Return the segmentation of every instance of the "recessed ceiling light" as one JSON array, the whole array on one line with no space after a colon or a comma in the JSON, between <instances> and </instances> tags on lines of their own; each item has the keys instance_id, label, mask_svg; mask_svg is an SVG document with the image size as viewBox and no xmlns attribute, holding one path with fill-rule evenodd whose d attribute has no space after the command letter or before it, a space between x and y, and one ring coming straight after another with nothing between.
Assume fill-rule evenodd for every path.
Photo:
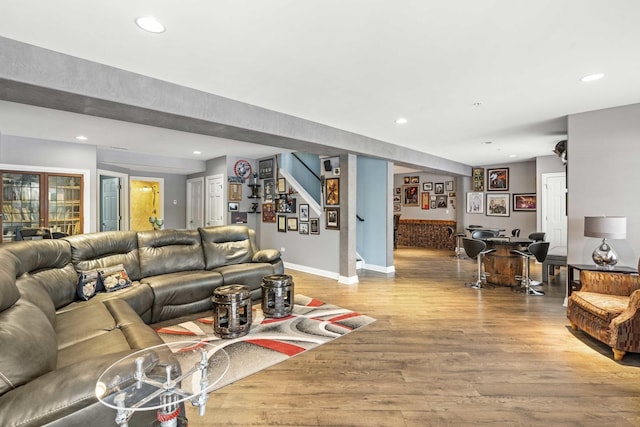
<instances>
[{"instance_id":1,"label":"recessed ceiling light","mask_svg":"<svg viewBox=\"0 0 640 427\"><path fill-rule=\"evenodd\" d=\"M604 74L602 73L597 73L595 74L587 75L580 78L580 81L585 82L589 82L598 80L604 77Z\"/></svg>"},{"instance_id":2,"label":"recessed ceiling light","mask_svg":"<svg viewBox=\"0 0 640 427\"><path fill-rule=\"evenodd\" d=\"M198 150L194 151L193 150L193 154L197 155L201 154L201 151L196 151Z\"/></svg>"},{"instance_id":3,"label":"recessed ceiling light","mask_svg":"<svg viewBox=\"0 0 640 427\"><path fill-rule=\"evenodd\" d=\"M142 29L149 32L156 33L161 33L165 31L164 25L159 22L156 18L149 16L140 17L135 20L135 23Z\"/></svg>"},{"instance_id":4,"label":"recessed ceiling light","mask_svg":"<svg viewBox=\"0 0 640 427\"><path fill-rule=\"evenodd\" d=\"M511 154L507 157L512 158L514 158L518 156L515 154Z\"/></svg>"},{"instance_id":5,"label":"recessed ceiling light","mask_svg":"<svg viewBox=\"0 0 640 427\"><path fill-rule=\"evenodd\" d=\"M400 117L395 120L395 124L405 124L409 121L407 119L403 117Z\"/></svg>"},{"instance_id":6,"label":"recessed ceiling light","mask_svg":"<svg viewBox=\"0 0 640 427\"><path fill-rule=\"evenodd\" d=\"M85 141L89 138L83 135L79 135L74 138L81 141Z\"/></svg>"},{"instance_id":7,"label":"recessed ceiling light","mask_svg":"<svg viewBox=\"0 0 640 427\"><path fill-rule=\"evenodd\" d=\"M492 144L492 141L484 141L480 143L484 145L488 145Z\"/></svg>"}]
</instances>

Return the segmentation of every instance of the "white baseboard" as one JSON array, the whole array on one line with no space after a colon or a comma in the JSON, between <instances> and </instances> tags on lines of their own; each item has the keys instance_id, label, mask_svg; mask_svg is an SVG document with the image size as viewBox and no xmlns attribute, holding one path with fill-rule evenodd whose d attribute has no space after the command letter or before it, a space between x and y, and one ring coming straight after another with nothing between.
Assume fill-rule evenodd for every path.
<instances>
[{"instance_id":1,"label":"white baseboard","mask_svg":"<svg viewBox=\"0 0 640 427\"><path fill-rule=\"evenodd\" d=\"M358 277L357 275L349 277L345 276L339 276L338 281L340 283L349 285L353 284L357 284L359 282Z\"/></svg>"},{"instance_id":2,"label":"white baseboard","mask_svg":"<svg viewBox=\"0 0 640 427\"><path fill-rule=\"evenodd\" d=\"M383 266L368 264L364 264L363 269L369 270L382 273L388 274L395 273L396 270L394 265L390 266Z\"/></svg>"},{"instance_id":3,"label":"white baseboard","mask_svg":"<svg viewBox=\"0 0 640 427\"><path fill-rule=\"evenodd\" d=\"M284 266L285 268L303 272L320 276L336 280L339 280L340 277L338 273L301 265L288 262L284 262Z\"/></svg>"}]
</instances>

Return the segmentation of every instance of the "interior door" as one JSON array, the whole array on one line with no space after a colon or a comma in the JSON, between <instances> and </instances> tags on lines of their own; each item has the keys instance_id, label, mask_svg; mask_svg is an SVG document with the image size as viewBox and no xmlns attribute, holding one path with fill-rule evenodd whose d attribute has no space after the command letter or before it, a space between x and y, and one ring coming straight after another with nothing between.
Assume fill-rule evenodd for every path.
<instances>
[{"instance_id":1,"label":"interior door","mask_svg":"<svg viewBox=\"0 0 640 427\"><path fill-rule=\"evenodd\" d=\"M221 174L206 177L206 207L205 211L206 225L209 226L224 225L225 223L223 175Z\"/></svg>"},{"instance_id":2,"label":"interior door","mask_svg":"<svg viewBox=\"0 0 640 427\"><path fill-rule=\"evenodd\" d=\"M112 231L120 229L120 216L119 212L120 200L120 179L117 177L107 177L101 176L101 200L100 209L100 231Z\"/></svg>"},{"instance_id":3,"label":"interior door","mask_svg":"<svg viewBox=\"0 0 640 427\"><path fill-rule=\"evenodd\" d=\"M561 172L559 173L550 173L542 174L542 231L546 233L546 240L550 242L550 248L561 246L567 247L567 227L566 204L566 173Z\"/></svg>"},{"instance_id":4,"label":"interior door","mask_svg":"<svg viewBox=\"0 0 640 427\"><path fill-rule=\"evenodd\" d=\"M195 178L187 180L187 223L186 225L187 229L195 229L204 226L204 177Z\"/></svg>"}]
</instances>

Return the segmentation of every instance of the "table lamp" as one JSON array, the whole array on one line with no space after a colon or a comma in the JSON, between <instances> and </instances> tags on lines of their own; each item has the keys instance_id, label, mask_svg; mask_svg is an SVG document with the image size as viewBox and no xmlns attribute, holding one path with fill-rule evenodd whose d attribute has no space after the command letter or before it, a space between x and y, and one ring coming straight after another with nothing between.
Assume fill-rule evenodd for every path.
<instances>
[{"instance_id":1,"label":"table lamp","mask_svg":"<svg viewBox=\"0 0 640 427\"><path fill-rule=\"evenodd\" d=\"M627 218L616 216L602 216L598 217L584 217L584 236L589 237L602 238L602 243L593 251L592 258L597 267L610 270L614 268L618 261L618 256L611 246L608 244L607 239L622 239L626 238L626 230Z\"/></svg>"}]
</instances>

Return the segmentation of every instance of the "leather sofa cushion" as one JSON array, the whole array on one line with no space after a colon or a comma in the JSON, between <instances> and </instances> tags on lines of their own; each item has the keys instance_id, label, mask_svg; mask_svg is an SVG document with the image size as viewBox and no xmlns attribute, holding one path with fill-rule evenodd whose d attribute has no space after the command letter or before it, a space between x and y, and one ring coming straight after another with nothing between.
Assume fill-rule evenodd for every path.
<instances>
[{"instance_id":1,"label":"leather sofa cushion","mask_svg":"<svg viewBox=\"0 0 640 427\"><path fill-rule=\"evenodd\" d=\"M102 426L115 425L115 411L99 403L95 395L95 385L101 374L115 362L128 354L132 353L132 349L94 357L86 357L82 360L47 373L16 390L8 392L0 397L0 418L3 426L37 427L42 426L71 427ZM155 411L142 411L131 418L130 425L151 425L151 417L155 418ZM146 416L147 422L141 421Z\"/></svg>"},{"instance_id":2,"label":"leather sofa cushion","mask_svg":"<svg viewBox=\"0 0 640 427\"><path fill-rule=\"evenodd\" d=\"M135 281L140 279L140 271L137 247L137 233L134 231L108 231L106 232L94 233L70 236L63 238L70 243L72 261L78 271L83 271L114 266L119 264L123 264L130 278Z\"/></svg>"},{"instance_id":3,"label":"leather sofa cushion","mask_svg":"<svg viewBox=\"0 0 640 427\"><path fill-rule=\"evenodd\" d=\"M205 268L209 270L222 266L227 265L251 262L254 252L254 246L250 238L248 226L239 225L222 226L199 228L206 263Z\"/></svg>"},{"instance_id":4,"label":"leather sofa cushion","mask_svg":"<svg viewBox=\"0 0 640 427\"><path fill-rule=\"evenodd\" d=\"M16 281L16 285L23 299L30 302L39 308L47 318L52 326L55 327L56 321L56 309L46 289L33 275L26 273L19 277Z\"/></svg>"},{"instance_id":5,"label":"leather sofa cushion","mask_svg":"<svg viewBox=\"0 0 640 427\"><path fill-rule=\"evenodd\" d=\"M262 279L264 276L274 274L273 266L268 263L246 263L226 266L217 268L213 271L219 272L223 277L225 285L236 284L242 284L246 286L251 290L257 289L261 289Z\"/></svg>"},{"instance_id":6,"label":"leather sofa cushion","mask_svg":"<svg viewBox=\"0 0 640 427\"><path fill-rule=\"evenodd\" d=\"M204 270L204 258L199 234L197 230L157 230L137 232L140 263L141 277L146 278L176 272L194 270Z\"/></svg>"},{"instance_id":7,"label":"leather sofa cushion","mask_svg":"<svg viewBox=\"0 0 640 427\"><path fill-rule=\"evenodd\" d=\"M23 385L42 375L55 369L57 358L57 348L55 331L48 319L40 309L24 299L19 299L14 305L0 312L0 371L0 396L12 389Z\"/></svg>"},{"instance_id":8,"label":"leather sofa cushion","mask_svg":"<svg viewBox=\"0 0 640 427\"><path fill-rule=\"evenodd\" d=\"M224 283L221 274L213 271L199 270L192 271L180 272L144 278L143 282L148 284L154 293L154 306L152 310L152 322L154 323L165 319L170 314L164 307L187 305L193 302L200 301L208 301L212 297L214 289ZM209 308L210 304L203 308L205 309Z\"/></svg>"}]
</instances>

